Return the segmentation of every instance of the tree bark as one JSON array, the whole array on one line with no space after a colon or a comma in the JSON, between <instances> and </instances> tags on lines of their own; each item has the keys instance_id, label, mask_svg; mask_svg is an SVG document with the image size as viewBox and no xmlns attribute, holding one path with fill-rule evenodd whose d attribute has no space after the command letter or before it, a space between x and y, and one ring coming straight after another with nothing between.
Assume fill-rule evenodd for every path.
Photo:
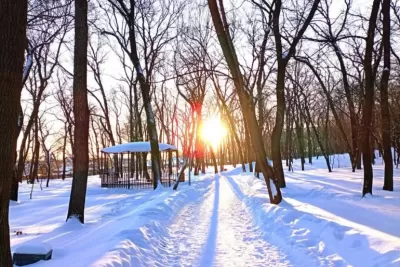
<instances>
[{"instance_id":1,"label":"tree bark","mask_svg":"<svg viewBox=\"0 0 400 267\"><path fill-rule=\"evenodd\" d=\"M82 223L84 223L84 212L88 175L89 153L88 143L89 139L89 112L87 92L87 59L88 37L88 30L87 17L88 5L87 0L75 0L75 36L74 59L74 70L73 91L75 127L74 130L74 153L73 157L74 171L67 219L75 217Z\"/></svg>"},{"instance_id":2,"label":"tree bark","mask_svg":"<svg viewBox=\"0 0 400 267\"><path fill-rule=\"evenodd\" d=\"M249 172L253 172L253 166L252 162L253 162L252 156L252 152L251 141L250 135L247 122L245 118L243 118L244 128L245 139L247 156L247 161L249 165Z\"/></svg>"},{"instance_id":3,"label":"tree bark","mask_svg":"<svg viewBox=\"0 0 400 267\"><path fill-rule=\"evenodd\" d=\"M0 172L2 176L0 180L0 266L5 267L13 267L10 248L9 207L9 203L16 152L18 125L18 117L20 109L20 101L22 86L22 80L24 57L24 50L26 46L27 0L16 1L12 0L4 0L0 2L0 155L1 159L0 164Z\"/></svg>"},{"instance_id":4,"label":"tree bark","mask_svg":"<svg viewBox=\"0 0 400 267\"><path fill-rule=\"evenodd\" d=\"M62 156L62 162L63 166L62 173L62 180L65 180L66 174L65 175L66 169L66 154L67 138L68 134L67 125L64 125L65 129L63 141Z\"/></svg>"},{"instance_id":5,"label":"tree bark","mask_svg":"<svg viewBox=\"0 0 400 267\"><path fill-rule=\"evenodd\" d=\"M281 154L281 138L284 121L285 105L284 85L285 75L285 68L282 64L278 64L278 69L276 89L277 106L277 110L276 114L275 123L271 137L271 144L273 164L274 171L278 181L281 188L285 188L286 184L284 176Z\"/></svg>"},{"instance_id":6,"label":"tree bark","mask_svg":"<svg viewBox=\"0 0 400 267\"><path fill-rule=\"evenodd\" d=\"M296 132L298 144L298 147L300 155L301 163L301 168L303 172L304 170L305 159L304 146L304 135L303 128L304 126L301 120L301 116L299 115L298 114L296 121L295 119L296 128Z\"/></svg>"},{"instance_id":7,"label":"tree bark","mask_svg":"<svg viewBox=\"0 0 400 267\"><path fill-rule=\"evenodd\" d=\"M374 95L375 78L374 76L372 63L374 46L374 42L376 23L380 4L380 0L374 0L371 12L369 23L366 45L364 62L365 84L365 97L363 105L362 124L362 150L363 156L364 176L364 180L362 194L364 197L367 193L372 194L373 173L372 164L372 155L370 145L372 110Z\"/></svg>"},{"instance_id":8,"label":"tree bark","mask_svg":"<svg viewBox=\"0 0 400 267\"><path fill-rule=\"evenodd\" d=\"M382 129L383 158L385 163L384 177L384 181L383 190L393 191L393 166L391 146L391 126L389 106L388 95L388 84L390 73L390 29L390 0L383 0L382 6L383 20L383 40L382 38L384 53L383 57L384 59L384 68L381 80L380 89L381 107Z\"/></svg>"},{"instance_id":9,"label":"tree bark","mask_svg":"<svg viewBox=\"0 0 400 267\"><path fill-rule=\"evenodd\" d=\"M216 174L218 173L218 166L214 150L213 149L211 146L209 146L212 163L213 163L215 175Z\"/></svg>"},{"instance_id":10,"label":"tree bark","mask_svg":"<svg viewBox=\"0 0 400 267\"><path fill-rule=\"evenodd\" d=\"M38 178L39 157L40 146L39 137L38 139L39 131L38 127L39 127L38 123L38 119L35 119L35 123L34 140L34 151L31 163L33 165L33 169L30 178L30 183L33 184L34 184L35 180L35 178Z\"/></svg>"},{"instance_id":11,"label":"tree bark","mask_svg":"<svg viewBox=\"0 0 400 267\"><path fill-rule=\"evenodd\" d=\"M136 48L136 44L133 21L131 23L130 29L131 55L131 59L134 66L136 70L141 89L143 99L143 103L147 119L147 129L150 142L151 150L151 156L153 179L153 186L155 190L161 181L161 160L160 156L158 138L154 115L151 105L150 92L150 86L144 77L142 68L141 68ZM144 168L148 168L144 156L143 161ZM133 10L131 15L133 20ZM133 7L133 4L130 5Z\"/></svg>"},{"instance_id":12,"label":"tree bark","mask_svg":"<svg viewBox=\"0 0 400 267\"><path fill-rule=\"evenodd\" d=\"M309 164L312 164L312 159L313 155L312 150L312 137L309 124L306 119L306 126L308 141L308 146L307 151L308 149L308 158Z\"/></svg>"}]
</instances>

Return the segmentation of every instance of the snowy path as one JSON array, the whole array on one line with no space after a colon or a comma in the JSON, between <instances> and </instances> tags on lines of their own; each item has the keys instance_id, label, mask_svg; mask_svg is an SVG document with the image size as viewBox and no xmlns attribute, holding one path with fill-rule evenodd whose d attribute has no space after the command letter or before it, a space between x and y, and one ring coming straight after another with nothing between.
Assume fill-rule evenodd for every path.
<instances>
[{"instance_id":1,"label":"snowy path","mask_svg":"<svg viewBox=\"0 0 400 267\"><path fill-rule=\"evenodd\" d=\"M234 193L226 178L217 175L208 192L202 197L196 201L185 205L168 228L169 236L165 239L167 243L163 252L168 253L168 257L164 258L165 262L160 263L160 266L199 266L203 267L212 266L290 266L285 257L277 248L273 246L263 239L263 233L256 227L252 221L252 215L248 212L243 204Z\"/></svg>"}]
</instances>

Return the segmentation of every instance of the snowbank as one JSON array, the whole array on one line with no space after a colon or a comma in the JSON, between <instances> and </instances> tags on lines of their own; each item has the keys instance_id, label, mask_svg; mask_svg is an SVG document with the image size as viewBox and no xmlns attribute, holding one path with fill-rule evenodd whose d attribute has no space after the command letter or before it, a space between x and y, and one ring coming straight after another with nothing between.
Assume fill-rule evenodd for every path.
<instances>
[{"instance_id":1,"label":"snowbank","mask_svg":"<svg viewBox=\"0 0 400 267\"><path fill-rule=\"evenodd\" d=\"M201 196L203 192L209 190L210 181L210 177L205 177L194 182L191 187L184 186L180 185L180 190L173 193L155 205L148 206L137 213L138 217L145 218L140 224L134 224L117 234L116 238L118 241L117 245L111 249L99 259L90 266L111 266L115 267L142 266L161 266L158 262L163 262L160 257L167 256L163 253L155 255L150 252L154 251L161 251L167 242L163 239L168 236L166 229L168 225L175 216L186 203L194 201Z\"/></svg>"},{"instance_id":2,"label":"snowbank","mask_svg":"<svg viewBox=\"0 0 400 267\"><path fill-rule=\"evenodd\" d=\"M255 178L250 174L241 174L237 169L226 173L227 178L236 193L252 213L259 227L263 229L264 234L271 236L276 245L284 249L286 253L290 253L296 261L303 261L305 266L400 266L400 171L395 169L395 192L382 191L383 179L383 166L379 164L374 167L374 195L366 198L361 197L363 170L352 173L350 168L335 169L332 174L322 168L323 163L314 159L314 164L305 166L307 170L303 172L297 168L294 172L285 172L287 187L283 191L284 201L278 206L269 204L267 191L264 180ZM337 156L342 164L350 163L345 156ZM294 166L300 166L298 160Z\"/></svg>"},{"instance_id":3,"label":"snowbank","mask_svg":"<svg viewBox=\"0 0 400 267\"><path fill-rule=\"evenodd\" d=\"M30 185L23 184L20 189L20 201L10 207L11 236L12 251L18 251L18 246L45 243L53 248L52 261L37 262L34 266L164 266L171 258L171 253L175 257L181 257L170 244L186 245L193 238L181 243L169 243L171 237L185 239L185 234L198 231L215 239L227 220L222 221L222 217L229 217L231 221L243 221L234 227L244 226L243 236L250 224L257 226L252 231L267 241L297 266L352 266L373 267L400 266L400 170L395 170L395 192L382 191L383 167L379 158L374 169L374 195L361 199L362 171L351 172L348 157L344 155L336 155L333 173L328 173L323 158L313 159L313 165L306 164L306 171L301 171L299 161L294 161L294 172L285 172L287 188L283 189L284 202L277 206L269 204L268 197L264 180L255 178L251 173L241 174L241 167L225 172L219 176L208 175L192 178L192 186L185 183L179 185L178 191L161 187L156 190L101 189L99 177L89 178L84 226L76 220L65 221L72 181L51 180L49 188L41 189L35 184L33 199L29 199ZM187 253L201 254L220 249L220 245L206 242L208 248L200 247L201 251L191 250ZM175 222L188 211L198 214L197 225L183 219ZM234 214L234 207L241 203L247 211L240 214ZM251 246L256 237L242 237ZM178 225L186 229L173 231L167 229ZM242 251L233 251L231 255L242 256ZM235 264L234 256L228 264ZM229 235L225 240L235 240ZM235 194L227 192L230 187ZM226 250L231 247L224 243Z\"/></svg>"},{"instance_id":4,"label":"snowbank","mask_svg":"<svg viewBox=\"0 0 400 267\"><path fill-rule=\"evenodd\" d=\"M53 256L51 261L35 263L35 266L83 266L148 266L146 251L149 246L161 243L156 237L160 235L168 222L186 203L201 195L210 183L210 176L193 177L190 188L185 182L180 184L178 191L161 187L157 190L134 190L101 188L98 176L90 177L88 184L84 226L74 219L65 222L68 205L71 184L71 180L52 180L49 188L40 189L36 184L34 188L33 199L29 200L30 185L22 184L20 190L20 204L10 207L11 240L12 252L18 251L20 245L40 243L45 242L53 247ZM17 231L23 235L16 235Z\"/></svg>"},{"instance_id":5,"label":"snowbank","mask_svg":"<svg viewBox=\"0 0 400 267\"><path fill-rule=\"evenodd\" d=\"M14 251L14 253L25 254L45 254L49 253L52 249L51 245L50 245L46 243L40 242L38 243L24 244L17 247Z\"/></svg>"}]
</instances>

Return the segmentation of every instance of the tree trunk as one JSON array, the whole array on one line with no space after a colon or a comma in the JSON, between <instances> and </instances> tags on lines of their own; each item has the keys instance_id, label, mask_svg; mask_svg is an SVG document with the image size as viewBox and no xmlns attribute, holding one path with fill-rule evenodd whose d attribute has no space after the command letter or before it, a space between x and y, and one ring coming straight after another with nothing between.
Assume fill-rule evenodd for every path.
<instances>
[{"instance_id":1,"label":"tree trunk","mask_svg":"<svg viewBox=\"0 0 400 267\"><path fill-rule=\"evenodd\" d=\"M382 6L383 20L383 34L384 64L384 68L381 80L380 88L381 106L382 129L382 133L383 157L385 163L384 178L384 183L383 190L393 191L393 166L391 146L391 126L389 106L388 97L388 84L390 73L390 5L390 0L383 0Z\"/></svg>"},{"instance_id":2,"label":"tree trunk","mask_svg":"<svg viewBox=\"0 0 400 267\"><path fill-rule=\"evenodd\" d=\"M221 172L225 171L224 170L225 158L226 151L224 151L224 146L222 142L220 145L219 155L220 171Z\"/></svg>"},{"instance_id":3,"label":"tree trunk","mask_svg":"<svg viewBox=\"0 0 400 267\"><path fill-rule=\"evenodd\" d=\"M40 143L38 137L38 131L39 131L38 127L37 118L35 122L35 126L34 139L35 139L34 146L34 151L32 160L33 168L30 179L31 184L34 184L35 178L38 178L39 157L40 145Z\"/></svg>"},{"instance_id":4,"label":"tree trunk","mask_svg":"<svg viewBox=\"0 0 400 267\"><path fill-rule=\"evenodd\" d=\"M201 131L201 127L197 127L196 136L196 149L197 153L196 154L196 161L197 167L195 170L195 174L193 175L198 175L200 171L200 168L203 175L205 172L205 154L204 156L205 145L203 141L202 142ZM196 112L196 119L197 117L196 123L198 126L203 124L202 123L202 113L201 115L202 107L199 105L197 105Z\"/></svg>"},{"instance_id":5,"label":"tree trunk","mask_svg":"<svg viewBox=\"0 0 400 267\"><path fill-rule=\"evenodd\" d=\"M303 124L302 125L301 119L297 119L301 121L297 121L296 122L296 133L298 142L298 146L301 160L301 168L303 172L304 170L305 156L304 149Z\"/></svg>"},{"instance_id":6,"label":"tree trunk","mask_svg":"<svg viewBox=\"0 0 400 267\"><path fill-rule=\"evenodd\" d=\"M285 72L285 68L278 63L278 69L276 91L277 105L277 109L275 123L272 134L271 139L272 156L274 172L281 188L285 188L286 186L283 169L281 155L281 144L280 144L282 132L284 121L285 105L284 86Z\"/></svg>"},{"instance_id":7,"label":"tree trunk","mask_svg":"<svg viewBox=\"0 0 400 267\"><path fill-rule=\"evenodd\" d=\"M50 187L49 186L49 183L51 175L51 164L50 151L45 152L47 153L47 177L46 188Z\"/></svg>"},{"instance_id":8,"label":"tree trunk","mask_svg":"<svg viewBox=\"0 0 400 267\"><path fill-rule=\"evenodd\" d=\"M285 138L285 154L286 166L289 167L289 143L290 119L290 109L288 109L287 112L286 121ZM289 105L290 107L290 103L289 101Z\"/></svg>"},{"instance_id":9,"label":"tree trunk","mask_svg":"<svg viewBox=\"0 0 400 267\"><path fill-rule=\"evenodd\" d=\"M380 2L380 0L374 0L369 21L368 34L366 42L365 56L364 61L365 83L365 97L363 106L362 123L362 150L363 156L364 176L364 180L362 194L364 197L367 193L372 194L373 173L372 164L372 155L370 147L371 124L372 114L372 109L374 97L374 92L375 80L372 63L373 56L375 31Z\"/></svg>"},{"instance_id":10,"label":"tree trunk","mask_svg":"<svg viewBox=\"0 0 400 267\"><path fill-rule=\"evenodd\" d=\"M218 172L218 166L216 158L215 153L212 147L210 145L209 150L210 148L211 159L214 167L214 171L216 175Z\"/></svg>"},{"instance_id":11,"label":"tree trunk","mask_svg":"<svg viewBox=\"0 0 400 267\"><path fill-rule=\"evenodd\" d=\"M308 149L307 147L308 153L308 158L309 164L312 164L312 159L313 155L312 150L312 137L309 124L307 121L306 126L308 141Z\"/></svg>"},{"instance_id":12,"label":"tree trunk","mask_svg":"<svg viewBox=\"0 0 400 267\"><path fill-rule=\"evenodd\" d=\"M0 172L2 176L0 180L0 266L5 267L13 267L10 246L9 207L9 203L12 179L16 155L18 123L18 118L20 107L20 99L22 87L22 80L24 57L24 51L26 44L27 0L16 1L12 0L4 0L0 2L0 103Z\"/></svg>"},{"instance_id":13,"label":"tree trunk","mask_svg":"<svg viewBox=\"0 0 400 267\"><path fill-rule=\"evenodd\" d=\"M144 141L144 138L142 124L141 115L139 111L139 100L138 95L137 84L136 82L133 86L134 92L134 110L136 125L137 125L136 130L136 140L133 141ZM150 179L147 168L147 153L140 153L136 155L136 175L138 180L138 174L144 175L145 179L149 180Z\"/></svg>"},{"instance_id":14,"label":"tree trunk","mask_svg":"<svg viewBox=\"0 0 400 267\"><path fill-rule=\"evenodd\" d=\"M74 152L73 157L74 171L67 219L75 217L82 223L84 223L84 212L88 175L89 153L88 145L89 137L89 113L87 93L87 58L88 36L88 30L87 17L88 5L87 0L75 0L75 35L74 58L74 69L73 92L75 126L74 131Z\"/></svg>"},{"instance_id":15,"label":"tree trunk","mask_svg":"<svg viewBox=\"0 0 400 267\"><path fill-rule=\"evenodd\" d=\"M63 169L62 172L62 180L65 180L66 174L65 176L66 168L66 153L67 137L67 130L66 128L64 135L65 133L63 141L62 156ZM65 127L67 127L66 125Z\"/></svg>"},{"instance_id":16,"label":"tree trunk","mask_svg":"<svg viewBox=\"0 0 400 267\"><path fill-rule=\"evenodd\" d=\"M155 123L155 119L151 104L150 93L150 86L148 82L144 77L143 72L138 55L136 41L135 33L134 10L135 2L134 0L130 0L130 4L131 8L128 20L130 45L131 50L129 55L137 74L137 78L139 82L141 90L143 101L144 109L146 114L147 120L147 130L151 148L151 156L153 180L153 186L155 190L161 181L161 161L159 148L158 137L157 131Z\"/></svg>"},{"instance_id":17,"label":"tree trunk","mask_svg":"<svg viewBox=\"0 0 400 267\"><path fill-rule=\"evenodd\" d=\"M289 121L288 127L289 125L288 134L288 157L289 161L288 168L289 171L293 171L293 165L292 167L293 161L293 137L292 139L293 133L293 123L292 121L293 115L287 118ZM294 113L293 110L292 113Z\"/></svg>"},{"instance_id":18,"label":"tree trunk","mask_svg":"<svg viewBox=\"0 0 400 267\"><path fill-rule=\"evenodd\" d=\"M244 125L245 137L246 147L247 157L247 161L249 165L249 172L253 172L252 155L252 151L250 135L246 119L244 117L243 119Z\"/></svg>"}]
</instances>

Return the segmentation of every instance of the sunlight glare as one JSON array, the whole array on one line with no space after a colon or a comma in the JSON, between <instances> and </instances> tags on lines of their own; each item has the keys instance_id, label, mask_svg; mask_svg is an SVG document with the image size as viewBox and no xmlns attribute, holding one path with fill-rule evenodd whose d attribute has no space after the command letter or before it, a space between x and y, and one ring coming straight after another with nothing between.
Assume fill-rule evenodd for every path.
<instances>
[{"instance_id":1,"label":"sunlight glare","mask_svg":"<svg viewBox=\"0 0 400 267\"><path fill-rule=\"evenodd\" d=\"M215 149L218 147L223 140L227 134L227 130L224 124L220 120L218 117L213 117L206 119L203 123L203 125L201 131L202 138Z\"/></svg>"}]
</instances>

